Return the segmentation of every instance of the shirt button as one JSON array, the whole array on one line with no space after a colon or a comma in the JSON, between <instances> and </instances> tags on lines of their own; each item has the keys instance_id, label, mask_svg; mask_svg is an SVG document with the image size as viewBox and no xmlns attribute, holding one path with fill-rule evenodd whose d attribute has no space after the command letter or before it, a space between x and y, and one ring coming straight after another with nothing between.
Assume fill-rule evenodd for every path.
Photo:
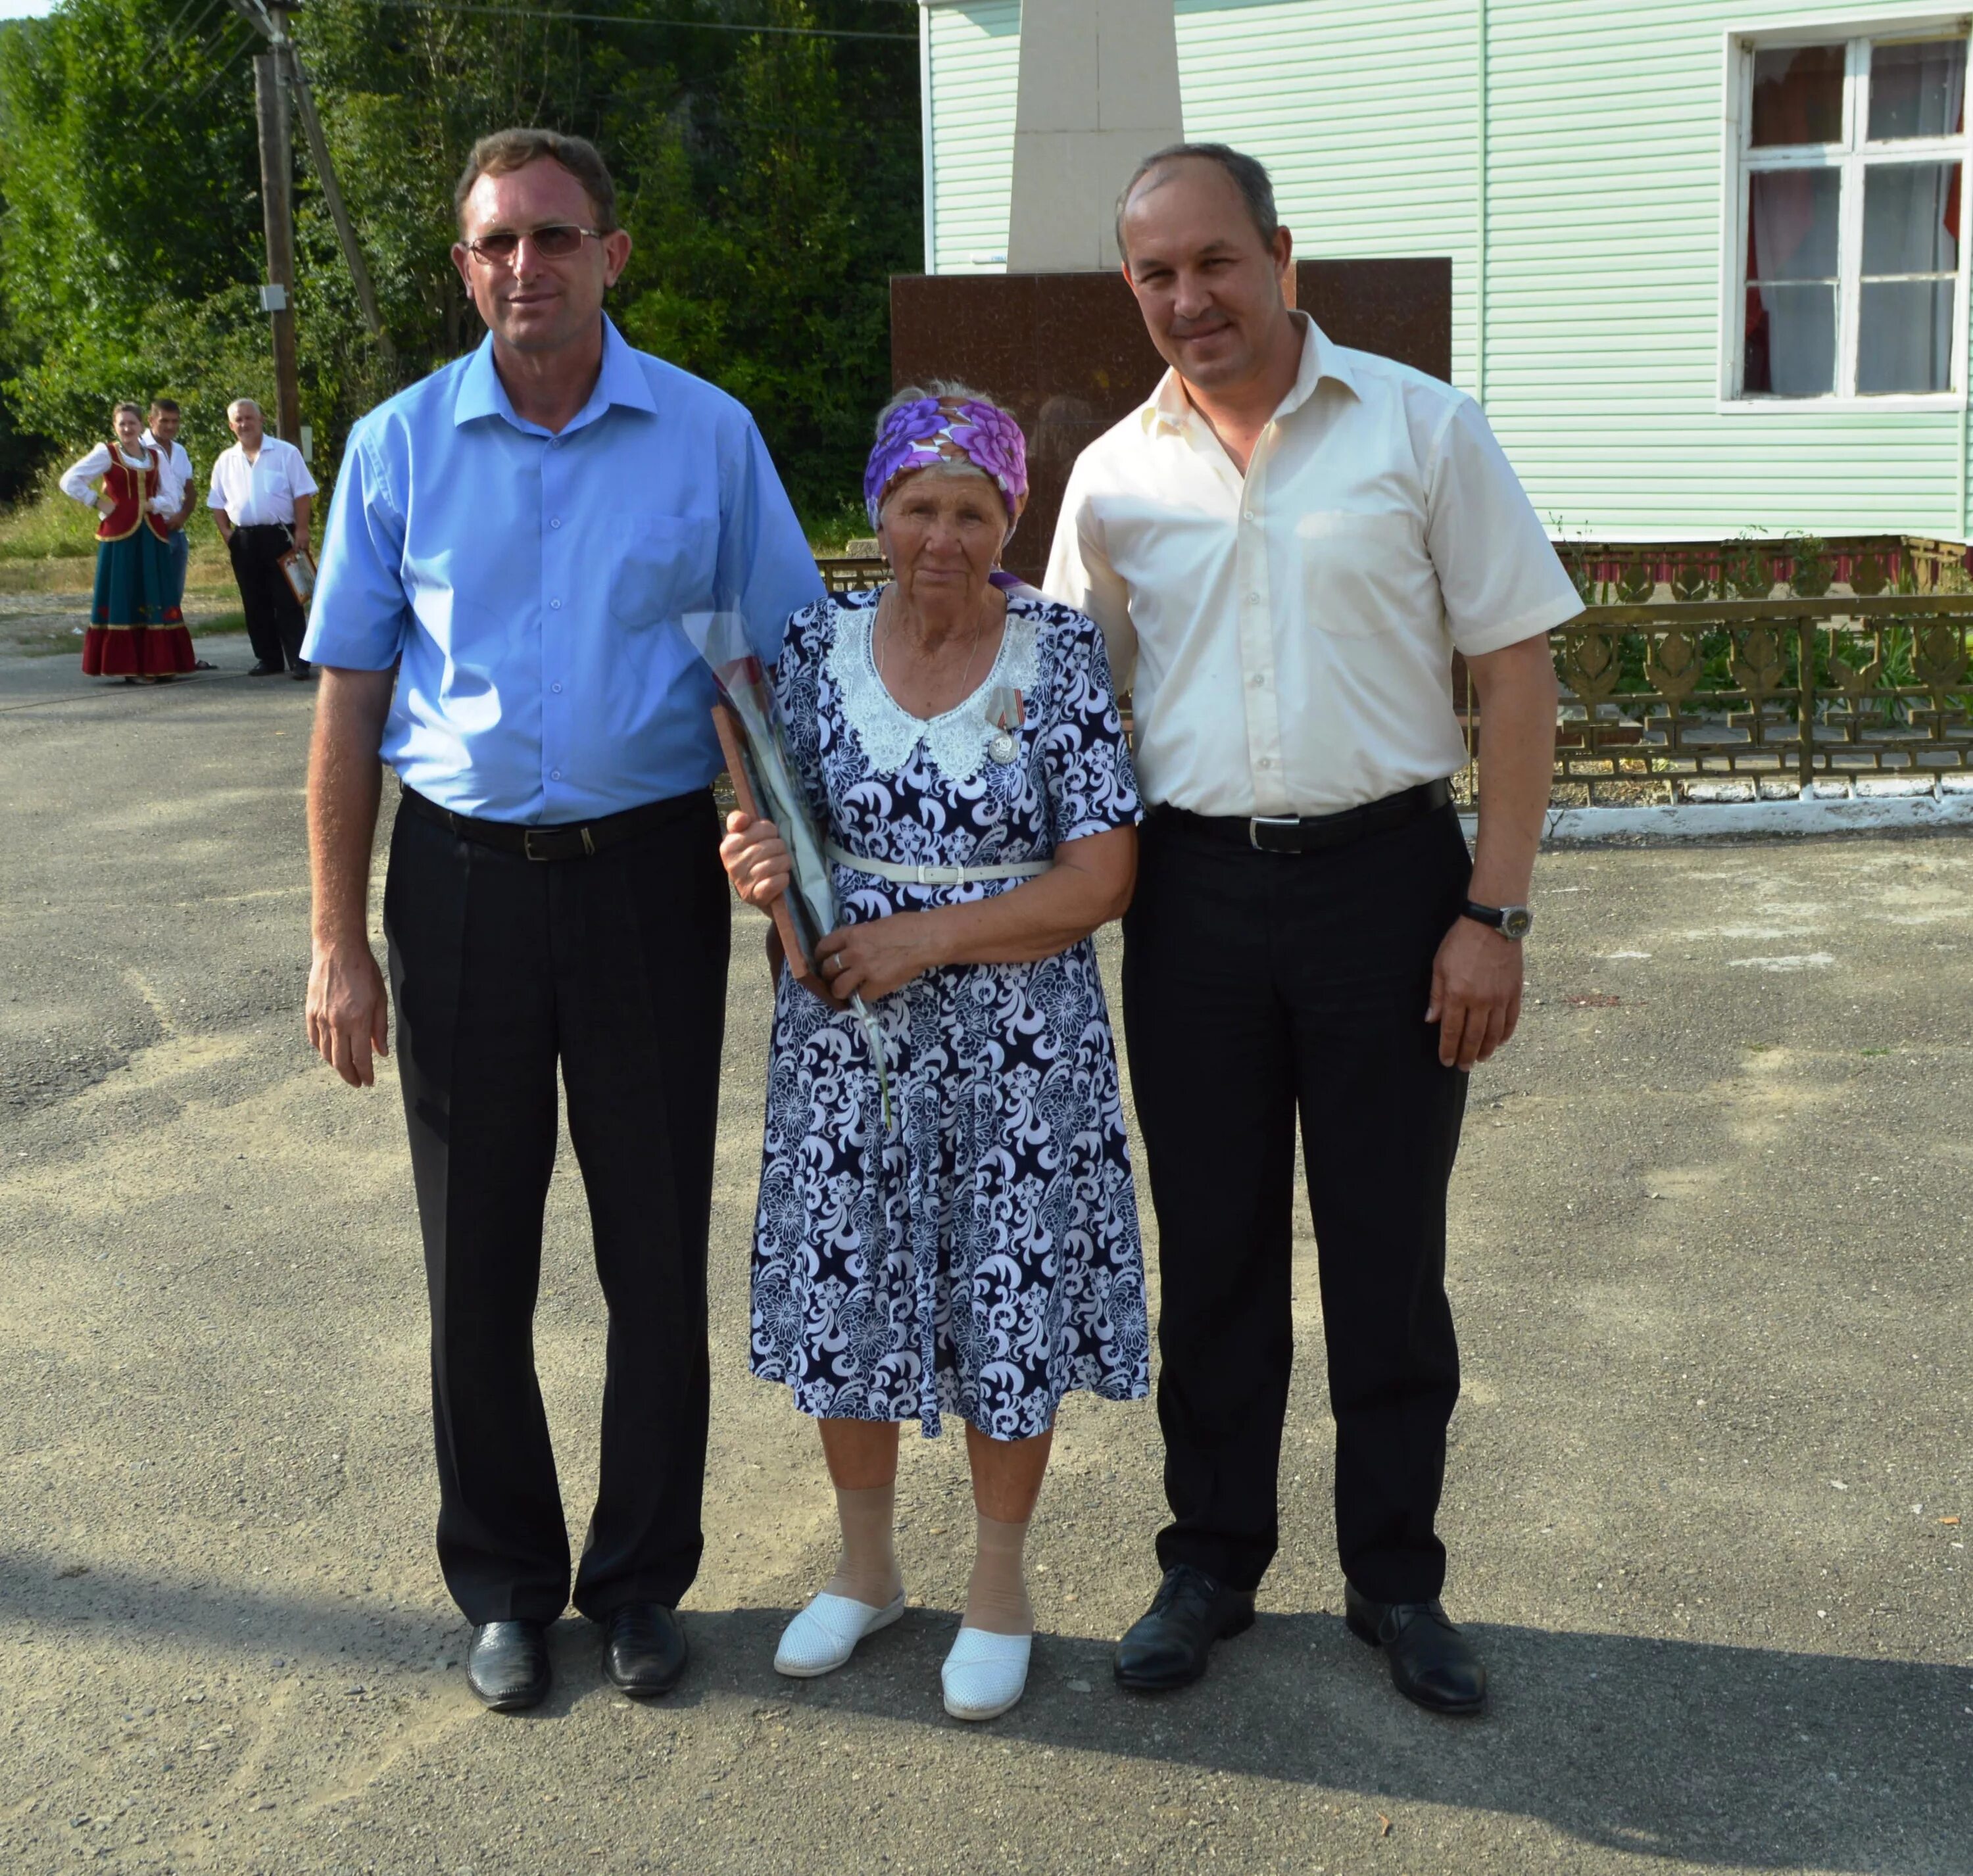
<instances>
[{"instance_id":1,"label":"shirt button","mask_svg":"<svg viewBox=\"0 0 1973 1876\"><path fill-rule=\"evenodd\" d=\"M551 610L561 610L562 603L560 599L551 600Z\"/></svg>"},{"instance_id":2,"label":"shirt button","mask_svg":"<svg viewBox=\"0 0 1973 1876\"><path fill-rule=\"evenodd\" d=\"M1250 591L1246 596L1247 603L1256 605L1260 603L1261 595L1256 591Z\"/></svg>"},{"instance_id":3,"label":"shirt button","mask_svg":"<svg viewBox=\"0 0 1973 1876\"><path fill-rule=\"evenodd\" d=\"M555 682L551 685L551 691L556 694L560 694L564 688L560 682Z\"/></svg>"},{"instance_id":4,"label":"shirt button","mask_svg":"<svg viewBox=\"0 0 1973 1876\"><path fill-rule=\"evenodd\" d=\"M1274 758L1264 757L1260 760L1258 766L1264 769L1271 769L1275 766Z\"/></svg>"},{"instance_id":5,"label":"shirt button","mask_svg":"<svg viewBox=\"0 0 1973 1876\"><path fill-rule=\"evenodd\" d=\"M1265 688L1268 681L1265 674L1255 673L1249 679L1250 686L1257 688Z\"/></svg>"},{"instance_id":6,"label":"shirt button","mask_svg":"<svg viewBox=\"0 0 1973 1876\"><path fill-rule=\"evenodd\" d=\"M551 771L551 779L559 781L561 778L561 772L558 770L555 770Z\"/></svg>"},{"instance_id":7,"label":"shirt button","mask_svg":"<svg viewBox=\"0 0 1973 1876\"><path fill-rule=\"evenodd\" d=\"M562 524L560 518L551 518L550 525L551 528L558 528Z\"/></svg>"},{"instance_id":8,"label":"shirt button","mask_svg":"<svg viewBox=\"0 0 1973 1876\"><path fill-rule=\"evenodd\" d=\"M1255 511L1251 509L1246 509L1242 511L1242 519L1250 522L1255 519Z\"/></svg>"}]
</instances>

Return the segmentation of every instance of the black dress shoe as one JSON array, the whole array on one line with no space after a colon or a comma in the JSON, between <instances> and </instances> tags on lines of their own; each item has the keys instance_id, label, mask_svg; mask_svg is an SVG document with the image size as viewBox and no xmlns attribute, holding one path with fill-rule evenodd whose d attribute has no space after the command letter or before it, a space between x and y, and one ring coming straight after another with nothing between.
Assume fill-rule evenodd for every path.
<instances>
[{"instance_id":1,"label":"black dress shoe","mask_svg":"<svg viewBox=\"0 0 1973 1876\"><path fill-rule=\"evenodd\" d=\"M263 677L282 675L285 667L282 662L263 659L257 662L250 668L247 675L253 677Z\"/></svg>"},{"instance_id":2,"label":"black dress shoe","mask_svg":"<svg viewBox=\"0 0 1973 1876\"><path fill-rule=\"evenodd\" d=\"M299 661L290 669L288 675L297 681L304 681L312 678L315 674L312 665L307 661Z\"/></svg>"},{"instance_id":3,"label":"black dress shoe","mask_svg":"<svg viewBox=\"0 0 1973 1876\"><path fill-rule=\"evenodd\" d=\"M1199 1568L1182 1563L1167 1570L1149 1611L1128 1629L1117 1647L1114 1677L1121 1686L1140 1691L1173 1690L1198 1681L1206 1672L1210 1646L1218 1639L1238 1634L1253 1624L1255 1610L1253 1594L1225 1587Z\"/></svg>"},{"instance_id":4,"label":"black dress shoe","mask_svg":"<svg viewBox=\"0 0 1973 1876\"><path fill-rule=\"evenodd\" d=\"M544 1624L527 1620L507 1619L476 1626L467 1650L467 1678L475 1693L491 1709L501 1711L523 1710L538 1704L550 1690L551 1672Z\"/></svg>"},{"instance_id":5,"label":"black dress shoe","mask_svg":"<svg viewBox=\"0 0 1973 1876\"><path fill-rule=\"evenodd\" d=\"M604 1618L603 1670L617 1688L634 1698L647 1698L664 1695L676 1685L687 1665L688 1649L683 1627L675 1610L655 1601L623 1604Z\"/></svg>"},{"instance_id":6,"label":"black dress shoe","mask_svg":"<svg viewBox=\"0 0 1973 1876\"><path fill-rule=\"evenodd\" d=\"M1408 1699L1435 1711L1451 1714L1477 1714L1484 1704L1487 1670L1470 1642L1447 1618L1439 1601L1383 1604L1364 1597L1346 1583L1345 1616L1349 1628L1366 1642L1386 1650L1394 1685Z\"/></svg>"}]
</instances>

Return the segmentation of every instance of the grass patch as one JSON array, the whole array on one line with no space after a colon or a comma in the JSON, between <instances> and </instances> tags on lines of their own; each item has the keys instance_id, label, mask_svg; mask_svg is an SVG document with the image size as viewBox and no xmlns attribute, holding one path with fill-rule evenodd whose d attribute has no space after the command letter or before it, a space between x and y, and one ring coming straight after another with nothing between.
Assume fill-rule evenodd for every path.
<instances>
[{"instance_id":1,"label":"grass patch","mask_svg":"<svg viewBox=\"0 0 1973 1876\"><path fill-rule=\"evenodd\" d=\"M87 559L94 553L93 525L87 511L58 491L51 476L35 495L0 512L0 563Z\"/></svg>"},{"instance_id":2,"label":"grass patch","mask_svg":"<svg viewBox=\"0 0 1973 1876\"><path fill-rule=\"evenodd\" d=\"M805 531L812 551L819 555L841 554L849 540L869 538L873 533L865 506L859 502L846 499L836 509L810 515Z\"/></svg>"}]
</instances>

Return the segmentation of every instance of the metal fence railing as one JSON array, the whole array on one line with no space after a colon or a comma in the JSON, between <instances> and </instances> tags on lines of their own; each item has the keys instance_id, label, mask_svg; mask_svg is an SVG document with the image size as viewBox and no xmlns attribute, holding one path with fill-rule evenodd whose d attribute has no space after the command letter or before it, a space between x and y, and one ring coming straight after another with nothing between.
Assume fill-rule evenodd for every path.
<instances>
[{"instance_id":1,"label":"metal fence railing","mask_svg":"<svg viewBox=\"0 0 1973 1876\"><path fill-rule=\"evenodd\" d=\"M1729 796L1850 792L1858 783L1886 776L1930 782L1973 771L1973 593L1732 600L1594 606L1552 635L1562 698L1556 765L1558 801L1636 804ZM1484 734L1469 710L1469 747Z\"/></svg>"}]
</instances>

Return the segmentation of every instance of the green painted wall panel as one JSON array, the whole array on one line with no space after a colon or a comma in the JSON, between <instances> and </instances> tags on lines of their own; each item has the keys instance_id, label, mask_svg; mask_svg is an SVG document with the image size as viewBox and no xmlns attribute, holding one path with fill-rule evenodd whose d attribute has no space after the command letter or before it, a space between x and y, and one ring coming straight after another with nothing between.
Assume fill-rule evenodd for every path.
<instances>
[{"instance_id":1,"label":"green painted wall panel","mask_svg":"<svg viewBox=\"0 0 1973 1876\"><path fill-rule=\"evenodd\" d=\"M934 272L1000 271L1004 266L1012 168L1019 40L1019 0L962 0L962 4L929 8L924 17L933 134L928 162Z\"/></svg>"},{"instance_id":2,"label":"green painted wall panel","mask_svg":"<svg viewBox=\"0 0 1973 1876\"><path fill-rule=\"evenodd\" d=\"M1454 376L1477 390L1539 510L1558 525L1615 537L1891 529L1966 537L1965 410L1717 407L1726 37L1800 16L1766 0L1486 0L1486 187L1481 193L1480 0L1176 0L1186 135L1235 142L1269 162L1282 213L1304 255L1449 255L1454 266ZM963 268L1003 246L1018 38L1018 0L970 0L931 12L938 266ZM1913 15L1912 0L1851 0L1832 9L1853 32ZM1482 206L1486 231L1484 336L1479 323Z\"/></svg>"}]
</instances>

